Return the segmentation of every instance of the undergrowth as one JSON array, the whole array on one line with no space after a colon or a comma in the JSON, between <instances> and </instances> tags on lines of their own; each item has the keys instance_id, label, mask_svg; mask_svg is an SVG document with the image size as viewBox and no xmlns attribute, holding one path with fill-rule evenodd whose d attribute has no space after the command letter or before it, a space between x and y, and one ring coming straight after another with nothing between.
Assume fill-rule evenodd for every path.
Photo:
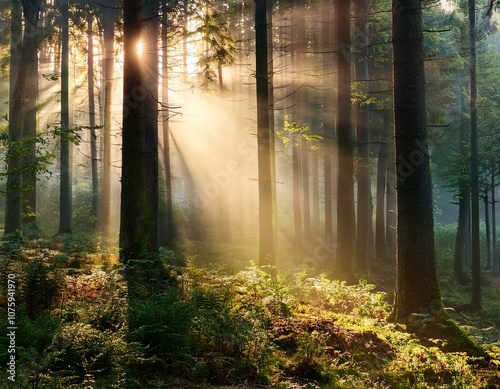
<instances>
[{"instance_id":1,"label":"undergrowth","mask_svg":"<svg viewBox=\"0 0 500 389\"><path fill-rule=\"evenodd\" d=\"M18 331L16 341L18 367L15 388L187 388L242 385L249 387L300 388L486 388L499 386L500 345L490 340L485 344L490 360L472 357L461 351L445 352L447 339L440 339L438 333L422 338L403 325L388 322L391 308L385 293L375 291L375 286L363 282L352 286L304 271L272 277L265 271L254 265L230 275L189 264L182 267L176 266L172 253L167 251L131 262L124 268L103 263L99 254L51 250L41 244L27 246L22 242L5 249L0 257L0 271L3 278L14 272L19 280L16 298ZM8 356L5 337L0 352L0 362L5 366ZM5 285L1 285L1 315L6 316ZM7 334L7 323L2 319L0 333ZM475 329L469 322L466 330L472 335ZM1 370L0 380L6 382L6 372ZM420 319L432 322L431 316Z\"/></svg>"}]
</instances>

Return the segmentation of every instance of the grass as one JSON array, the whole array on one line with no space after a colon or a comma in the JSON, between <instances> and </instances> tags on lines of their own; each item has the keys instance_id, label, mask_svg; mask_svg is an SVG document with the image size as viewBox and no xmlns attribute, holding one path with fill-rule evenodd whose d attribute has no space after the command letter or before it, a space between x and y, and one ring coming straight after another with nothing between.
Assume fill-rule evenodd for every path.
<instances>
[{"instance_id":1,"label":"grass","mask_svg":"<svg viewBox=\"0 0 500 389\"><path fill-rule=\"evenodd\" d=\"M441 272L444 305L456 309L447 311L457 331L457 340L465 332L486 354L487 358L470 355L456 347L451 352L450 341L435 324L439 321L431 315L419 315L416 321L425 326L425 331L390 322L390 281L384 288L365 282L349 286L316 273L301 264L301 255L290 255L288 271L282 271L277 279L250 262L256 255L255 246L244 242L221 244L185 242L180 247L187 261L179 261L168 251L133 263L124 271L97 252L86 252L85 239L78 238L66 251L63 244L49 250L49 243L21 241L12 247L7 245L0 259L0 270L4 275L10 272L18 273L18 373L15 387L52 388L220 388L235 386L253 389L267 387L280 389L307 388L486 388L499 386L500 344L498 340L500 304L497 300L498 287L496 279L485 279L483 312L474 315L461 312L459 307L468 301L468 288L458 288ZM27 299L41 298L43 302L34 310ZM0 363L7 362L6 346L0 347ZM6 301L2 296L0 314L6 316ZM370 279L379 280L387 277L387 273L375 274ZM0 381L6 381L6 372L1 370ZM6 323L2 322L1 333L6 334Z\"/></svg>"}]
</instances>

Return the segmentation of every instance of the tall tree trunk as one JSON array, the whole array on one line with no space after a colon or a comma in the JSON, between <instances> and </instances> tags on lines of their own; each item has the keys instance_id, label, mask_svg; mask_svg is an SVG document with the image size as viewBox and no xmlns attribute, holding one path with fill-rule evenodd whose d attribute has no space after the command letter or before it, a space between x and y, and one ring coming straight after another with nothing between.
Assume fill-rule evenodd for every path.
<instances>
[{"instance_id":1,"label":"tall tree trunk","mask_svg":"<svg viewBox=\"0 0 500 389\"><path fill-rule=\"evenodd\" d=\"M144 141L145 137L145 119L142 110L144 101L136 96L137 90L142 90L144 77L140 58L137 52L137 47L141 38L143 17L142 19L143 0L123 0L124 20L124 78L123 93L124 99L123 114L121 199L120 240L120 262L125 263L132 259L140 259L148 250L150 235L152 224L148 203L145 191L146 186L144 157L145 151Z\"/></svg>"},{"instance_id":2,"label":"tall tree trunk","mask_svg":"<svg viewBox=\"0 0 500 389\"><path fill-rule=\"evenodd\" d=\"M351 46L350 25L350 1L337 0L335 9L336 15L337 40L338 84L338 147L337 228L337 236L336 277L351 282L355 281L352 270L355 235L354 190L353 144L351 122L351 95L350 50Z\"/></svg>"},{"instance_id":3,"label":"tall tree trunk","mask_svg":"<svg viewBox=\"0 0 500 389\"><path fill-rule=\"evenodd\" d=\"M373 251L369 247L372 225L372 203L370 172L369 149L370 136L369 127L369 104L358 103L356 106L356 125L358 149L358 159L357 180L358 184L357 197L357 223L355 265L355 271L362 273L368 272L369 253ZM367 27L368 19L368 0L360 0L355 2L355 21L356 31L356 76L357 80L368 80L368 31ZM364 92L369 92L365 85Z\"/></svg>"},{"instance_id":4,"label":"tall tree trunk","mask_svg":"<svg viewBox=\"0 0 500 389\"><path fill-rule=\"evenodd\" d=\"M389 147L388 152L387 170L386 205L386 250L387 259L390 260L395 258L397 242L397 210L396 187L395 158L394 151L394 147Z\"/></svg>"},{"instance_id":5,"label":"tall tree trunk","mask_svg":"<svg viewBox=\"0 0 500 389\"><path fill-rule=\"evenodd\" d=\"M168 25L167 0L162 0L163 17L162 22L162 103L163 107L162 112L163 150L163 160L165 176L165 186L166 208L166 212L164 216L165 228L162 237L162 243L168 245L172 245L175 237L173 214L172 187L171 172L170 141L169 115L168 108L169 101L168 84L168 79L169 75L168 68Z\"/></svg>"},{"instance_id":6,"label":"tall tree trunk","mask_svg":"<svg viewBox=\"0 0 500 389\"><path fill-rule=\"evenodd\" d=\"M301 168L302 188L303 218L303 238L305 242L309 242L311 239L311 225L310 204L309 163L309 152L308 147L306 141L302 141L301 150L301 157L302 164Z\"/></svg>"},{"instance_id":7,"label":"tall tree trunk","mask_svg":"<svg viewBox=\"0 0 500 389\"><path fill-rule=\"evenodd\" d=\"M106 7L102 8L103 17L104 63L104 77L105 81L104 94L104 109L103 146L102 181L101 208L101 225L102 233L105 238L109 238L111 219L111 143L112 121L112 107L114 75L114 29L115 17L114 10Z\"/></svg>"},{"instance_id":8,"label":"tall tree trunk","mask_svg":"<svg viewBox=\"0 0 500 389\"><path fill-rule=\"evenodd\" d=\"M318 150L314 150L311 155L311 159L312 191L312 198L311 203L312 207L311 222L311 227L315 234L319 231L320 219L319 189L319 154Z\"/></svg>"},{"instance_id":9,"label":"tall tree trunk","mask_svg":"<svg viewBox=\"0 0 500 389\"><path fill-rule=\"evenodd\" d=\"M143 103L143 112L145 125L144 130L144 163L145 187L148 209L149 220L151 224L148 228L148 245L147 250L155 253L158 249L158 207L159 201L158 180L159 176L158 169L158 88L159 80L158 57L159 19L159 2L150 0L146 3L144 11L144 35L142 39L143 47L142 59L143 69L143 86L145 93L145 99Z\"/></svg>"},{"instance_id":10,"label":"tall tree trunk","mask_svg":"<svg viewBox=\"0 0 500 389\"><path fill-rule=\"evenodd\" d=\"M71 233L72 215L72 195L71 176L70 143L68 136L70 115L69 112L69 36L68 25L69 21L68 12L68 0L61 0L61 33L62 37L61 54L61 130L61 167L60 190L60 211L59 234Z\"/></svg>"},{"instance_id":11,"label":"tall tree trunk","mask_svg":"<svg viewBox=\"0 0 500 389\"><path fill-rule=\"evenodd\" d=\"M422 13L421 0L393 0L392 16L393 26L393 50L394 106L397 184L397 213L398 217L397 236L397 266L396 295L394 309L395 321L404 321L413 313L437 313L442 307L436 271L433 223L433 207L431 177L427 144L427 130L422 21Z\"/></svg>"},{"instance_id":12,"label":"tall tree trunk","mask_svg":"<svg viewBox=\"0 0 500 389\"><path fill-rule=\"evenodd\" d=\"M17 0L12 0L12 6L10 54L10 91L9 114L9 145L7 162L8 166L5 219L5 234L12 233L21 228L21 193L22 179L20 171L21 157L16 156L16 144L23 136L22 120L23 114L23 97L26 86L26 79L29 69L25 66L26 62L21 62L21 57L25 58L27 54L26 50L22 41L22 13L21 2ZM32 29L34 21L27 18L25 29Z\"/></svg>"},{"instance_id":13,"label":"tall tree trunk","mask_svg":"<svg viewBox=\"0 0 500 389\"><path fill-rule=\"evenodd\" d=\"M274 210L272 199L273 186L272 177L272 160L275 155L271 155L270 116L269 82L268 73L268 46L267 7L266 0L256 0L255 5L256 61L257 109L258 170L259 184L259 265L276 265L274 237L273 214Z\"/></svg>"},{"instance_id":14,"label":"tall tree trunk","mask_svg":"<svg viewBox=\"0 0 500 389\"><path fill-rule=\"evenodd\" d=\"M470 221L471 203L469 183L469 173L466 177L460 176L458 184L459 198L459 209L457 233L455 242L454 255L454 276L456 280L460 285L464 285L468 282L468 278L464 268L465 264L469 265L471 256L470 237ZM464 104L465 101L463 93L461 90L463 86L462 81L457 83L460 89L457 93L459 93L460 124L459 135L459 152L464 161L468 154L468 144L470 136L469 131L469 126L464 114L465 109ZM461 76L459 80L464 80Z\"/></svg>"},{"instance_id":15,"label":"tall tree trunk","mask_svg":"<svg viewBox=\"0 0 500 389\"><path fill-rule=\"evenodd\" d=\"M486 244L487 264L485 268L490 269L492 264L492 260L491 233L489 213L490 212L489 201L488 191L485 191L483 199L484 203L485 228L486 240Z\"/></svg>"},{"instance_id":16,"label":"tall tree trunk","mask_svg":"<svg viewBox=\"0 0 500 389\"><path fill-rule=\"evenodd\" d=\"M471 168L471 218L472 240L472 292L470 306L472 310L481 310L481 274L480 251L479 224L479 184L478 161L477 95L476 62L476 4L475 0L469 0L469 38L470 58L469 62L470 80L470 118L471 122L470 126Z\"/></svg>"},{"instance_id":17,"label":"tall tree trunk","mask_svg":"<svg viewBox=\"0 0 500 389\"><path fill-rule=\"evenodd\" d=\"M325 73L324 78L325 84L323 94L323 115L324 141L324 172L325 218L325 229L324 236L325 244L330 248L333 243L333 194L332 190L333 186L333 166L332 168L335 129L334 128L333 101L333 87L329 82L333 78ZM324 1L323 5L322 34L323 52L322 58L324 73L334 65L333 60L333 54L329 52L331 46L332 38L331 11L331 1ZM333 257L328 259L333 262Z\"/></svg>"},{"instance_id":18,"label":"tall tree trunk","mask_svg":"<svg viewBox=\"0 0 500 389\"><path fill-rule=\"evenodd\" d=\"M375 242L375 250L377 259L381 262L386 260L386 230L385 223L386 213L385 208L387 171L388 155L388 149L392 144L390 145L388 140L385 135L385 130L390 130L390 126L386 126L386 118L391 116L389 113L384 113L384 134L379 149L377 167L377 177L376 210Z\"/></svg>"},{"instance_id":19,"label":"tall tree trunk","mask_svg":"<svg viewBox=\"0 0 500 389\"><path fill-rule=\"evenodd\" d=\"M89 117L90 137L91 167L92 191L92 209L94 217L98 217L98 200L99 190L97 144L97 140L95 128L96 126L95 91L94 84L94 52L93 37L94 39L93 30L93 15L88 9L87 23L88 31L87 29L88 47L88 72L87 76L88 80Z\"/></svg>"},{"instance_id":20,"label":"tall tree trunk","mask_svg":"<svg viewBox=\"0 0 500 389\"><path fill-rule=\"evenodd\" d=\"M493 270L493 275L500 278L500 258L498 258L497 246L496 241L496 207L495 202L496 204L495 187L495 177L496 176L492 175L493 186L491 190L492 216L492 248Z\"/></svg>"},{"instance_id":21,"label":"tall tree trunk","mask_svg":"<svg viewBox=\"0 0 500 389\"><path fill-rule=\"evenodd\" d=\"M37 196L36 192L37 182L36 150L37 120L38 77L38 28L35 27L32 35L28 36L29 42L29 48L28 57L26 62L29 69L26 82L25 101L25 114L23 120L23 138L28 139L30 143L29 149L24 157L23 163L27 168L23 173L22 179L23 183L22 208L22 223L30 225L31 231L36 233L37 229L36 219L37 205ZM31 16L38 20L41 2L39 0L35 10L32 11L38 14Z\"/></svg>"},{"instance_id":22,"label":"tall tree trunk","mask_svg":"<svg viewBox=\"0 0 500 389\"><path fill-rule=\"evenodd\" d=\"M268 61L268 87L269 109L269 136L271 160L272 203L273 215L273 234L275 250L277 250L278 238L277 202L276 193L276 160L274 156L276 155L275 126L274 101L274 48L273 41L274 37L273 30L273 0L267 0L266 6L267 18L267 39Z\"/></svg>"},{"instance_id":23,"label":"tall tree trunk","mask_svg":"<svg viewBox=\"0 0 500 389\"><path fill-rule=\"evenodd\" d=\"M459 206L458 225L454 253L454 276L458 284L465 285L468 281L466 272L463 265L469 261L466 259L470 257L470 246L466 243L469 239L470 231L470 194L468 188L465 186L464 191L460 190Z\"/></svg>"},{"instance_id":24,"label":"tall tree trunk","mask_svg":"<svg viewBox=\"0 0 500 389\"><path fill-rule=\"evenodd\" d=\"M294 231L294 246L299 250L303 248L302 226L302 222L300 180L301 179L300 172L300 152L299 147L296 143L296 136L292 134L292 158L293 190L292 194L293 200Z\"/></svg>"}]
</instances>

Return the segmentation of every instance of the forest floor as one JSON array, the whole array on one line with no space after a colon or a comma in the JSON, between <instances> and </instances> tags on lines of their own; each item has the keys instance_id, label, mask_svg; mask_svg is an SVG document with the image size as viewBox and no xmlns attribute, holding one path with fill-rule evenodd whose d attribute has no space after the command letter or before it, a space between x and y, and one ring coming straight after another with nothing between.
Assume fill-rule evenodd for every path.
<instances>
[{"instance_id":1,"label":"forest floor","mask_svg":"<svg viewBox=\"0 0 500 389\"><path fill-rule=\"evenodd\" d=\"M0 372L0 387L13 388L202 388L213 389L235 387L246 389L268 388L496 388L500 387L500 302L498 298L498 280L484 276L483 311L474 314L463 310L469 299L469 287L457 287L445 269L440 273L442 291L447 313L482 351L461 348L459 340L440 337L441 317L430 314L415 315L412 325L396 324L389 321L394 276L389 268L374 269L367 281L350 286L316 273L305 265L304 255L290 249L285 268L276 279L250 262L256 255L255 247L234 243L230 245L185 242L179 245L180 256L166 250L139 261L131 261L124 270L117 264L116 250L96 250L91 237L72 236L48 241L19 239L4 243L0 255L0 271L3 280L16 279L14 295L6 283L1 286L0 310L2 334L7 334L8 297L13 296L16 303L16 382L8 381L5 369ZM7 339L2 335L0 361L5 367L9 357Z\"/></svg>"}]
</instances>

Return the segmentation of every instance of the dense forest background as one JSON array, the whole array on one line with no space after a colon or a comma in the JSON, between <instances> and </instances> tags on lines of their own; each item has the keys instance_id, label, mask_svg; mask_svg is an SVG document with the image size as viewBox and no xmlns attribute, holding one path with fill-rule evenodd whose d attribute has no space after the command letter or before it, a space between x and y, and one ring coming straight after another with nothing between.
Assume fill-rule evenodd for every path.
<instances>
[{"instance_id":1,"label":"dense forest background","mask_svg":"<svg viewBox=\"0 0 500 389\"><path fill-rule=\"evenodd\" d=\"M498 5L495 1L411 0L308 1L116 0L102 2L70 0L0 0L0 91L4 104L0 106L0 218L4 223L0 256L2 336L0 378L7 388L193 388L230 386L292 388L491 388L500 386L500 253L497 230L500 166L500 42Z\"/></svg>"}]
</instances>

